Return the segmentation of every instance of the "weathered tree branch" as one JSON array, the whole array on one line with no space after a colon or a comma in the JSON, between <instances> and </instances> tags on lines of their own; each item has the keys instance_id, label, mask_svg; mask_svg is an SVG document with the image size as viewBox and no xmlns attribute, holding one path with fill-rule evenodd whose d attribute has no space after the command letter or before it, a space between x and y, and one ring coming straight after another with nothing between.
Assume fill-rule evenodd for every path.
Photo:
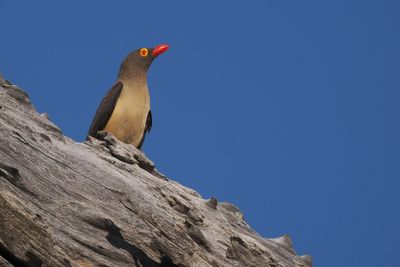
<instances>
[{"instance_id":1,"label":"weathered tree branch","mask_svg":"<svg viewBox=\"0 0 400 267\"><path fill-rule=\"evenodd\" d=\"M196 192L168 179L156 170L153 163L141 152L130 145L123 144L108 133L102 133L99 139L92 139L83 143L77 143L62 134L59 128L48 120L47 116L38 114L30 102L27 94L7 81L0 80L0 266L206 266L311 266L310 256L297 256L292 248L290 239L286 237L271 239L262 238L246 224L239 209L226 202L218 203L215 199L205 200Z\"/></svg>"}]
</instances>

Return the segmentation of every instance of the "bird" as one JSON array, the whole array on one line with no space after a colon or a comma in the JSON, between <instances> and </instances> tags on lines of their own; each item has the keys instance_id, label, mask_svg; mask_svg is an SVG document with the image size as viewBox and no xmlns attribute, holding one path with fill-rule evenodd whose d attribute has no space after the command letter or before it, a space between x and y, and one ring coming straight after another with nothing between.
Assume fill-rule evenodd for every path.
<instances>
[{"instance_id":1,"label":"bird","mask_svg":"<svg viewBox=\"0 0 400 267\"><path fill-rule=\"evenodd\" d=\"M102 100L96 112L87 135L87 140L90 136L96 138L98 130L112 133L117 139L125 143L134 145L136 148L141 149L146 136L150 131L152 127L152 115L150 107L150 97L147 82L147 72L154 59L169 49L169 44L161 44L151 48L140 48L129 53L122 62L120 68L117 79L115 83Z\"/></svg>"}]
</instances>

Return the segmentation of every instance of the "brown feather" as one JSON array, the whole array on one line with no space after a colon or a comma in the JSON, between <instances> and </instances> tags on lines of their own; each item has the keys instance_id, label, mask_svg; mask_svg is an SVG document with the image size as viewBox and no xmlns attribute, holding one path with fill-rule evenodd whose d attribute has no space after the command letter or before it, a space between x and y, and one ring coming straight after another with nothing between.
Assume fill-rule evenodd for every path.
<instances>
[{"instance_id":1,"label":"brown feather","mask_svg":"<svg viewBox=\"0 0 400 267\"><path fill-rule=\"evenodd\" d=\"M123 88L122 82L117 82L107 93L103 99L97 110L87 135L89 136L96 137L98 131L103 130L110 118L113 112L120 94Z\"/></svg>"}]
</instances>

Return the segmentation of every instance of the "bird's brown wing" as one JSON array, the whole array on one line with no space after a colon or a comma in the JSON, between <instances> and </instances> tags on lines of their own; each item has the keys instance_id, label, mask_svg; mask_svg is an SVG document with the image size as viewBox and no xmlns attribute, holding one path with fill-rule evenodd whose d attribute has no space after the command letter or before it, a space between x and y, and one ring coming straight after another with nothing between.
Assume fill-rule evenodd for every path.
<instances>
[{"instance_id":1,"label":"bird's brown wing","mask_svg":"<svg viewBox=\"0 0 400 267\"><path fill-rule=\"evenodd\" d=\"M118 82L109 90L107 94L103 99L96 112L95 116L93 120L90 128L88 132L88 136L92 136L94 137L96 136L98 131L100 131L104 129L113 112L118 99L123 87L123 86L122 82Z\"/></svg>"},{"instance_id":2,"label":"bird's brown wing","mask_svg":"<svg viewBox=\"0 0 400 267\"><path fill-rule=\"evenodd\" d=\"M146 133L150 133L150 131L152 127L152 116L151 109L148 113L146 121L145 133L148 132Z\"/></svg>"},{"instance_id":3,"label":"bird's brown wing","mask_svg":"<svg viewBox=\"0 0 400 267\"><path fill-rule=\"evenodd\" d=\"M146 134L149 133L150 133L150 131L152 127L152 116L151 109L148 113L146 121L146 123L144 131L142 138L139 143L138 147L136 148L140 149L145 139Z\"/></svg>"}]
</instances>

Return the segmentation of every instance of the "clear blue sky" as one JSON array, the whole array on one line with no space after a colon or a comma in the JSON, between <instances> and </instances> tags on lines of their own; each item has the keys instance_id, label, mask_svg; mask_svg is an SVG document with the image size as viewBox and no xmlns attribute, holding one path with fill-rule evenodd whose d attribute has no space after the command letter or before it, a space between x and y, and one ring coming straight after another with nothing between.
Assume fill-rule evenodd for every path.
<instances>
[{"instance_id":1,"label":"clear blue sky","mask_svg":"<svg viewBox=\"0 0 400 267\"><path fill-rule=\"evenodd\" d=\"M206 198L213 196L236 204L243 212L248 223L266 238L287 234L292 237L298 254L310 253L316 266L398 266L398 253L400 234L400 143L400 92L400 2L396 0L276 1L147 1L21 1L1 0L0 72L8 79L25 89L40 112L47 112L64 133L77 141L83 140L100 100L114 82L122 58L133 49L168 42L172 48L153 62L148 76L152 100L153 128L145 143L144 150L162 172L183 184L195 189Z\"/></svg>"}]
</instances>

